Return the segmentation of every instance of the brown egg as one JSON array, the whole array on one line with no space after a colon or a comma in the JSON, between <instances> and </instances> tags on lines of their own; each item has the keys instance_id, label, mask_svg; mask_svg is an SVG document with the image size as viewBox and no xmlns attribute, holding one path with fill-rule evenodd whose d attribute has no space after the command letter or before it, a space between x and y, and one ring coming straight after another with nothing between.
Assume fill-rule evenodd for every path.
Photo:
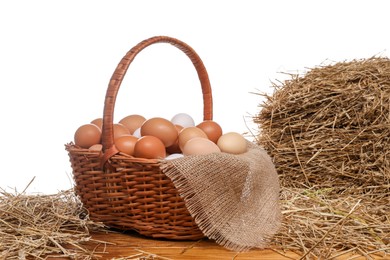
<instances>
[{"instance_id":1,"label":"brown egg","mask_svg":"<svg viewBox=\"0 0 390 260\"><path fill-rule=\"evenodd\" d=\"M200 137L194 137L186 142L183 148L183 154L186 155L203 155L212 153L219 152L221 151L219 147L216 144L210 140L206 138Z\"/></svg>"},{"instance_id":2,"label":"brown egg","mask_svg":"<svg viewBox=\"0 0 390 260\"><path fill-rule=\"evenodd\" d=\"M147 120L143 123L140 130L141 134L141 136L153 136L159 138L163 143L165 147L168 147L174 144L177 139L178 135L177 129L173 123L166 119L158 117L156 117Z\"/></svg>"},{"instance_id":3,"label":"brown egg","mask_svg":"<svg viewBox=\"0 0 390 260\"><path fill-rule=\"evenodd\" d=\"M95 144L90 147L89 146L89 150L96 151L102 151L102 144Z\"/></svg>"},{"instance_id":4,"label":"brown egg","mask_svg":"<svg viewBox=\"0 0 390 260\"><path fill-rule=\"evenodd\" d=\"M197 125L197 127L201 129L205 132L208 137L208 139L214 142L216 144L219 138L222 134L222 129L220 125L214 121L210 120L206 120Z\"/></svg>"},{"instance_id":5,"label":"brown egg","mask_svg":"<svg viewBox=\"0 0 390 260\"><path fill-rule=\"evenodd\" d=\"M118 138L124 135L130 135L130 131L122 124L118 123L114 124L113 125L114 137L114 141Z\"/></svg>"},{"instance_id":6,"label":"brown egg","mask_svg":"<svg viewBox=\"0 0 390 260\"><path fill-rule=\"evenodd\" d=\"M183 150L183 148L186 142L191 139L195 137L200 137L208 139L208 138L205 132L199 128L198 128L194 126L192 127L187 127L182 129L179 133L178 140L180 149Z\"/></svg>"},{"instance_id":7,"label":"brown egg","mask_svg":"<svg viewBox=\"0 0 390 260\"><path fill-rule=\"evenodd\" d=\"M83 148L88 148L95 144L96 144L100 143L101 139L101 131L99 127L94 124L86 124L81 126L76 130L76 131L74 135L74 140L75 144Z\"/></svg>"},{"instance_id":8,"label":"brown egg","mask_svg":"<svg viewBox=\"0 0 390 260\"><path fill-rule=\"evenodd\" d=\"M239 154L243 153L247 151L247 142L245 138L240 134L235 132L229 132L224 134L219 138L219 139L217 143L218 147L222 150L220 151L233 154Z\"/></svg>"},{"instance_id":9,"label":"brown egg","mask_svg":"<svg viewBox=\"0 0 390 260\"><path fill-rule=\"evenodd\" d=\"M170 154L179 153L181 153L181 150L179 146L178 138L177 138L174 144L166 148L167 152ZM175 125L176 128L178 132L178 135L183 128L183 126L179 125Z\"/></svg>"},{"instance_id":10,"label":"brown egg","mask_svg":"<svg viewBox=\"0 0 390 260\"><path fill-rule=\"evenodd\" d=\"M134 150L135 144L138 140L138 138L134 136L130 135L123 135L119 137L114 141L116 147L119 151L132 156L134 155Z\"/></svg>"},{"instance_id":11,"label":"brown egg","mask_svg":"<svg viewBox=\"0 0 390 260\"><path fill-rule=\"evenodd\" d=\"M133 134L136 129L141 127L142 124L146 121L145 117L144 117L140 115L135 114L124 117L118 122L121 124L122 124L126 127L127 127L130 132L130 134Z\"/></svg>"},{"instance_id":12,"label":"brown egg","mask_svg":"<svg viewBox=\"0 0 390 260\"><path fill-rule=\"evenodd\" d=\"M103 119L101 118L97 118L93 120L89 123L91 123L96 125L102 130Z\"/></svg>"},{"instance_id":13,"label":"brown egg","mask_svg":"<svg viewBox=\"0 0 390 260\"><path fill-rule=\"evenodd\" d=\"M165 158L166 156L166 152L165 147L163 143L159 138L152 136L144 136L140 138L139 138L137 142L135 143L134 152L134 156L139 158L154 159Z\"/></svg>"}]
</instances>

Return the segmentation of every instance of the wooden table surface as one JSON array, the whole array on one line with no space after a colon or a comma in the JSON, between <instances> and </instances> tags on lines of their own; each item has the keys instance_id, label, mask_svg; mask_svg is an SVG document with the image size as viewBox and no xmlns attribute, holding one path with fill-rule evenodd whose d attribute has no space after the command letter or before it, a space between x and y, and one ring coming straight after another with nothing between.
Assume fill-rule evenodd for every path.
<instances>
[{"instance_id":1,"label":"wooden table surface","mask_svg":"<svg viewBox=\"0 0 390 260\"><path fill-rule=\"evenodd\" d=\"M108 259L125 260L129 259L138 260L168 260L172 259L176 260L191 259L210 259L223 260L228 259L233 260L245 260L262 259L266 260L275 259L300 259L299 255L292 252L284 253L269 249L262 250L258 249L253 249L246 252L232 252L215 243L214 241L206 239L202 239L198 241L173 241L158 239L147 238L139 235L137 233L97 232L92 233L91 240L84 245L98 257L97 259ZM353 255L349 254L336 259L348 259ZM355 259L367 259L364 257L352 258ZM57 260L63 258L48 258Z\"/></svg>"},{"instance_id":2,"label":"wooden table surface","mask_svg":"<svg viewBox=\"0 0 390 260\"><path fill-rule=\"evenodd\" d=\"M212 240L204 239L196 241L176 241L157 239L146 238L135 233L92 233L92 241L88 244L89 249L94 250L96 254L102 257L101 259L171 259L233 259L237 260L254 259L299 259L298 255L291 252L285 257L278 253L272 250L259 250L257 249L239 253L228 250L217 244ZM103 241L100 243L95 241Z\"/></svg>"}]
</instances>

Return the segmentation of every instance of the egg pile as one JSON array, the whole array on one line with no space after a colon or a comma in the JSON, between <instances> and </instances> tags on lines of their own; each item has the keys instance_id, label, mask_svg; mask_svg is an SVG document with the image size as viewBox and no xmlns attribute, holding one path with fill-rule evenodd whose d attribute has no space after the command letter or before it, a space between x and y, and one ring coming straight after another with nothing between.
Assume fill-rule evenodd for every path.
<instances>
[{"instance_id":1,"label":"egg pile","mask_svg":"<svg viewBox=\"0 0 390 260\"><path fill-rule=\"evenodd\" d=\"M234 132L223 133L221 126L216 122L212 120L206 120L196 125L192 117L185 113L180 113L173 116L171 120L160 117L155 117L148 119L140 115L136 114L129 115L123 118L117 123L113 123L114 144L119 151L125 154L139 158L154 159L172 159L190 155L198 155L222 152L234 154L238 154L246 152L247 148L247 144L246 140L241 134ZM101 150L102 126L103 118L97 118L89 123L81 126L77 129L74 135L74 142L78 147L94 150Z\"/></svg>"}]
</instances>

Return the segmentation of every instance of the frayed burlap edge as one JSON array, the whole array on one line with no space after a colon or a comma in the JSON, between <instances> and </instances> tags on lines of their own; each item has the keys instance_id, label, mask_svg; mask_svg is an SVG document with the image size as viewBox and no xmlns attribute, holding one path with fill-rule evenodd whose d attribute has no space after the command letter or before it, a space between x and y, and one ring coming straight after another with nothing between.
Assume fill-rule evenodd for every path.
<instances>
[{"instance_id":1,"label":"frayed burlap edge","mask_svg":"<svg viewBox=\"0 0 390 260\"><path fill-rule=\"evenodd\" d=\"M224 153L216 153L205 155L188 156L172 160L164 160L161 164L161 169L173 182L185 202L189 212L202 232L209 238L228 249L235 251L244 251L254 248L266 248L274 234L279 230L281 223L281 214L279 202L279 180L274 165L266 152L256 145L248 141L248 150L245 154L235 155Z\"/></svg>"}]
</instances>

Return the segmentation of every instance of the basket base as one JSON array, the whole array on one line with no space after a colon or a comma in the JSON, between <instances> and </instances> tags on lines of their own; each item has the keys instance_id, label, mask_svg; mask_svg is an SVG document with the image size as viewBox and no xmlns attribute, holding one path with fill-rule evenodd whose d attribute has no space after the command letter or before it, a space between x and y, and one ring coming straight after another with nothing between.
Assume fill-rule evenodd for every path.
<instances>
[{"instance_id":1,"label":"basket base","mask_svg":"<svg viewBox=\"0 0 390 260\"><path fill-rule=\"evenodd\" d=\"M154 161L148 162L143 161L139 162L135 158L118 155L114 155L109 161L115 171L105 171L101 170L99 152L86 149L81 149L73 145L67 145L66 148L69 153L70 160L73 171L73 177L75 181L75 191L88 213L91 220L103 223L108 227L123 230L134 230L142 235L155 238L163 238L175 240L198 240L204 236L194 221L173 183L160 169L160 163Z\"/></svg>"},{"instance_id":2,"label":"basket base","mask_svg":"<svg viewBox=\"0 0 390 260\"><path fill-rule=\"evenodd\" d=\"M205 236L198 228L196 225L187 227L185 227L178 225L174 226L168 225L156 225L152 226L147 224L146 226L144 222L136 221L126 221L126 223L122 222L119 223L115 221L107 221L103 222L107 227L115 231L123 233L128 233L135 232L141 235L146 237L158 239L179 240L198 240L204 238ZM94 221L100 221L100 218L93 218L91 215L90 219Z\"/></svg>"}]
</instances>

